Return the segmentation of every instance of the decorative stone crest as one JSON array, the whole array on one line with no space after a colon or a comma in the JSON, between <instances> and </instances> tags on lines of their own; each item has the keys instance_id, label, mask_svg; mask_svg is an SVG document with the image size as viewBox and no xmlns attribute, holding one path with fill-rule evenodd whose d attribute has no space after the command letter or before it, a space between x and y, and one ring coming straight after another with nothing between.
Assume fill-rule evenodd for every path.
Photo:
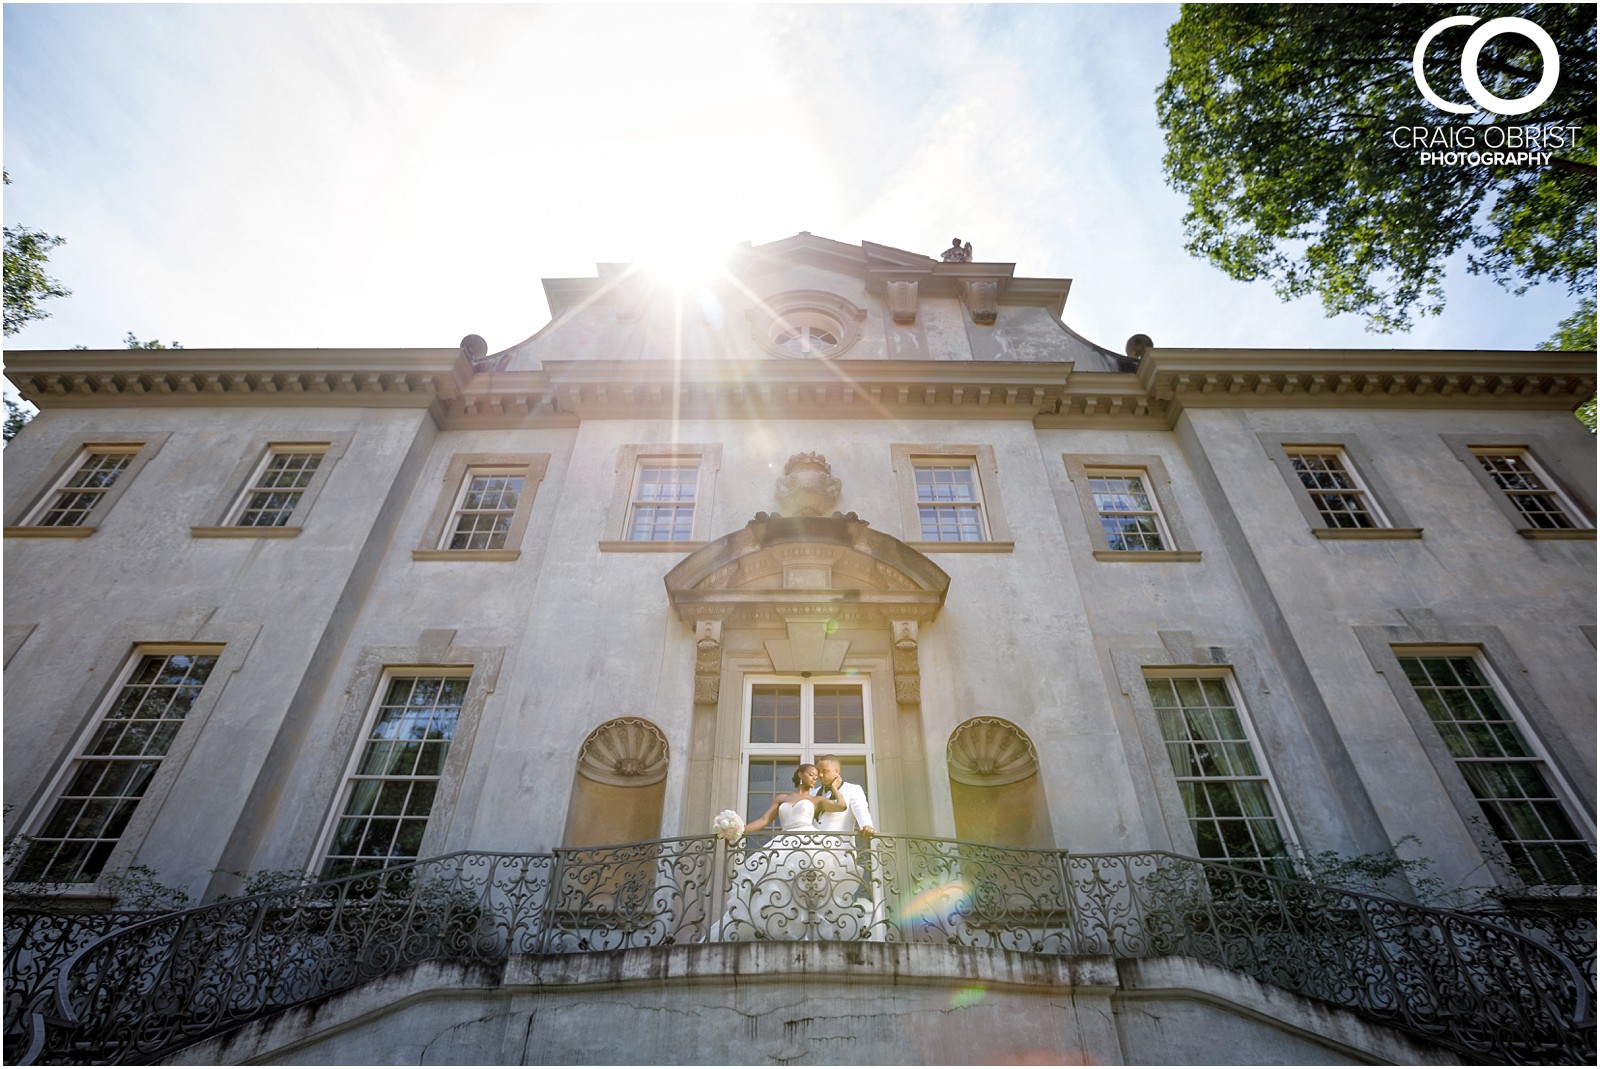
<instances>
[{"instance_id":1,"label":"decorative stone crest","mask_svg":"<svg viewBox=\"0 0 1600 1069\"><path fill-rule=\"evenodd\" d=\"M997 282L992 279L967 279L963 287L964 299L974 323L980 325L992 325L997 319Z\"/></svg>"},{"instance_id":2,"label":"decorative stone crest","mask_svg":"<svg viewBox=\"0 0 1600 1069\"><path fill-rule=\"evenodd\" d=\"M950 777L958 782L978 786L1000 786L1019 781L1038 771L1038 757L1031 742L1019 728L1007 721L991 717L976 717L965 722L954 731L947 746L947 761Z\"/></svg>"},{"instance_id":3,"label":"decorative stone crest","mask_svg":"<svg viewBox=\"0 0 1600 1069\"><path fill-rule=\"evenodd\" d=\"M886 283L886 302L894 322L898 324L911 324L915 322L918 299L918 285L916 281L900 280L892 280Z\"/></svg>"},{"instance_id":4,"label":"decorative stone crest","mask_svg":"<svg viewBox=\"0 0 1600 1069\"><path fill-rule=\"evenodd\" d=\"M597 782L614 786L637 787L654 784L665 778L668 765L668 746L664 735L654 724L640 718L625 717L612 720L595 729L585 741L578 754L578 768L582 775Z\"/></svg>"},{"instance_id":5,"label":"decorative stone crest","mask_svg":"<svg viewBox=\"0 0 1600 1069\"><path fill-rule=\"evenodd\" d=\"M973 250L970 242L963 243L960 237L952 238L952 246L941 254L941 261L948 263L965 263L972 262Z\"/></svg>"},{"instance_id":6,"label":"decorative stone crest","mask_svg":"<svg viewBox=\"0 0 1600 1069\"><path fill-rule=\"evenodd\" d=\"M915 620L893 620L891 624L893 632L892 664L897 703L909 704L920 703L920 675L918 625Z\"/></svg>"},{"instance_id":7,"label":"decorative stone crest","mask_svg":"<svg viewBox=\"0 0 1600 1069\"><path fill-rule=\"evenodd\" d=\"M720 698L720 681L722 666L722 646L721 642L722 620L701 620L696 622L695 633L696 647L694 677L694 701L698 704L715 704Z\"/></svg>"},{"instance_id":8,"label":"decorative stone crest","mask_svg":"<svg viewBox=\"0 0 1600 1069\"><path fill-rule=\"evenodd\" d=\"M821 454L808 452L795 454L786 463L783 476L777 482L775 495L784 516L824 516L830 514L838 500L842 485L840 480L832 475L830 466Z\"/></svg>"}]
</instances>

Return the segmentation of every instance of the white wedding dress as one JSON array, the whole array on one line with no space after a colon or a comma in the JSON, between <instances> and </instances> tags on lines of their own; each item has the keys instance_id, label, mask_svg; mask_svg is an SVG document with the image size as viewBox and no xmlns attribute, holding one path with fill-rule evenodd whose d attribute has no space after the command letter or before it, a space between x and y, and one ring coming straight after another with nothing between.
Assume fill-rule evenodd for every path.
<instances>
[{"instance_id":1,"label":"white wedding dress","mask_svg":"<svg viewBox=\"0 0 1600 1069\"><path fill-rule=\"evenodd\" d=\"M825 833L815 825L815 804L811 799L779 804L779 833L762 846L732 851L727 911L712 933L711 939L835 940L860 938L868 913L857 901L862 889L861 873L853 858L855 851L854 836Z\"/></svg>"}]
</instances>

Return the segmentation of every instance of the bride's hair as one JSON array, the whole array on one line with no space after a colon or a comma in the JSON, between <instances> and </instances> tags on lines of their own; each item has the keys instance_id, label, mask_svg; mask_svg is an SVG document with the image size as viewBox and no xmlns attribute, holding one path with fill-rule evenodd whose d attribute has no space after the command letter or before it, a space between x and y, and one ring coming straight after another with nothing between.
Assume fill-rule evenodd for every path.
<instances>
[{"instance_id":1,"label":"bride's hair","mask_svg":"<svg viewBox=\"0 0 1600 1069\"><path fill-rule=\"evenodd\" d=\"M802 773L807 769L815 769L815 766L811 764L802 764L796 768L791 778L793 785L797 788L801 786Z\"/></svg>"}]
</instances>

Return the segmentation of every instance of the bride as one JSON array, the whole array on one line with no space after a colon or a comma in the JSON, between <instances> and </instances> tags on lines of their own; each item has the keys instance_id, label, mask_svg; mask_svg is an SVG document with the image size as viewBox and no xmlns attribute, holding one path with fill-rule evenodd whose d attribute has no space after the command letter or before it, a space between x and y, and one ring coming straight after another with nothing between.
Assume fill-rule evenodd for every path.
<instances>
[{"instance_id":1,"label":"bride","mask_svg":"<svg viewBox=\"0 0 1600 1069\"><path fill-rule=\"evenodd\" d=\"M816 817L822 813L843 811L849 807L841 801L831 787L826 788L826 795L813 795L821 777L815 765L802 764L793 772L792 781L796 790L775 797L774 801L762 817L745 825L745 833L762 830L770 825L774 817L778 818L780 830L787 833L816 833Z\"/></svg>"},{"instance_id":2,"label":"bride","mask_svg":"<svg viewBox=\"0 0 1600 1069\"><path fill-rule=\"evenodd\" d=\"M746 833L764 830L776 819L780 832L761 848L749 850L736 861L727 921L736 922L719 926L726 933L713 938L739 938L752 927L757 938L792 939L848 937L860 924L852 907L859 882L849 858L851 845L846 837L825 833L815 823L818 814L843 811L849 807L827 786L822 794L812 795L821 778L815 765L803 764L793 774L794 791L777 796L763 815L745 826Z\"/></svg>"}]
</instances>

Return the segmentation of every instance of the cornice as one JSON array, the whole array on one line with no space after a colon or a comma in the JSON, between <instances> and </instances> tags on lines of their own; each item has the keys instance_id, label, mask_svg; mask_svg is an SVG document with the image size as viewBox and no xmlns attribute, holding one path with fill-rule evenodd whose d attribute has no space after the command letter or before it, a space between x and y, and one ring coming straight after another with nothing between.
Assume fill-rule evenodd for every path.
<instances>
[{"instance_id":1,"label":"cornice","mask_svg":"<svg viewBox=\"0 0 1600 1069\"><path fill-rule=\"evenodd\" d=\"M1433 408L1485 407L1504 404L1537 409L1571 409L1594 393L1596 386L1595 354L1557 351L1152 349L1142 359L1136 376L1154 405L1166 406L1173 421L1183 408L1382 407Z\"/></svg>"},{"instance_id":2,"label":"cornice","mask_svg":"<svg viewBox=\"0 0 1600 1069\"><path fill-rule=\"evenodd\" d=\"M40 407L80 407L155 404L205 405L232 404L350 404L380 407L429 407L441 381L471 376L471 368L458 349L309 349L303 350L187 349L179 350L56 350L14 351L6 353L6 373L25 398Z\"/></svg>"},{"instance_id":3,"label":"cornice","mask_svg":"<svg viewBox=\"0 0 1600 1069\"><path fill-rule=\"evenodd\" d=\"M212 406L255 405L427 408L441 429L577 425L583 419L678 418L1000 419L1032 421L1041 428L1126 426L1153 429L1171 427L1187 408L1488 408L1570 410L1596 390L1595 356L1591 353L1545 352L1152 349L1133 373L1075 373L1071 362L854 360L549 361L534 371L476 372L457 349L229 350L18 351L7 354L7 372L26 399L42 407Z\"/></svg>"}]
</instances>

